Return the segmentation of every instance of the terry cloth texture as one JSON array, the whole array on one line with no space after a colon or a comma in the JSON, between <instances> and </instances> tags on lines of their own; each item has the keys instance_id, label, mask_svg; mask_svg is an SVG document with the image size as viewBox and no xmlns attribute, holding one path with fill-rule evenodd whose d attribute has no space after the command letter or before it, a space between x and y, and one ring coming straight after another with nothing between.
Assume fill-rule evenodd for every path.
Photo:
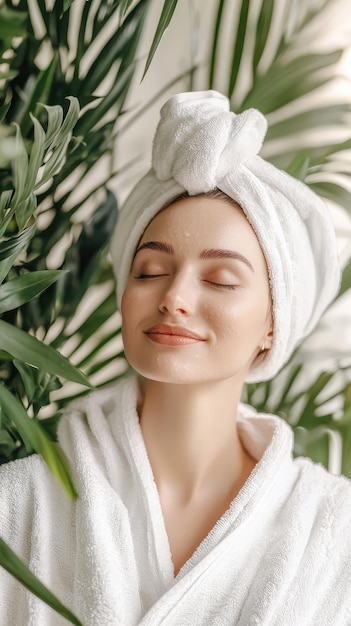
<instances>
[{"instance_id":1,"label":"terry cloth texture","mask_svg":"<svg viewBox=\"0 0 351 626\"><path fill-rule=\"evenodd\" d=\"M257 415L250 407L240 406L239 425L242 442L259 463L229 508L175 577L158 494L144 444L136 410L136 381L130 378L109 389L91 394L77 404L60 424L59 438L71 464L80 499L74 504L67 500L38 455L0 466L0 535L29 565L32 571L66 604L80 617L84 626L284 626L346 626L351 624L350 582L351 578L351 481L333 476L307 459L292 460L292 432L285 422L272 415ZM67 626L67 621L27 591L0 567L0 625L5 626Z\"/></svg>"},{"instance_id":2,"label":"terry cloth texture","mask_svg":"<svg viewBox=\"0 0 351 626\"><path fill-rule=\"evenodd\" d=\"M256 234L266 259L270 278L273 305L274 327L273 345L264 358L252 365L246 382L262 381L273 377L288 359L301 340L314 328L327 306L336 295L340 280L340 273L334 229L325 202L305 185L258 156L267 128L266 120L258 110L250 109L238 115L230 111L228 98L215 91L180 93L170 99L161 109L161 117L154 140L151 170L135 186L122 209L111 247L111 252L117 280L117 297L120 304L136 246L149 222L163 207L185 191L192 196L218 188L232 198L241 206Z\"/></svg>"}]
</instances>

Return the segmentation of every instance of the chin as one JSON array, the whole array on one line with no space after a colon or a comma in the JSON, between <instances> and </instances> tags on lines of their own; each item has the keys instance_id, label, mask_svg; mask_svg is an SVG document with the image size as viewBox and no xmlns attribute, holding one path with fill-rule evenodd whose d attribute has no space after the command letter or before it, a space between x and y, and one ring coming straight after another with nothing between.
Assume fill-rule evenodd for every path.
<instances>
[{"instance_id":1,"label":"chin","mask_svg":"<svg viewBox=\"0 0 351 626\"><path fill-rule=\"evenodd\" d=\"M133 364L133 369L140 375L146 379L151 381L158 382L166 384L194 384L198 382L204 382L199 380L194 379L194 376L186 369L180 370L182 369L172 367L159 369L160 368L149 368L141 367L137 364Z\"/></svg>"},{"instance_id":2,"label":"chin","mask_svg":"<svg viewBox=\"0 0 351 626\"><path fill-rule=\"evenodd\" d=\"M145 379L155 382L172 385L198 385L216 383L235 378L239 373L231 371L233 370L218 373L218 369L214 368L212 363L210 370L203 368L199 371L195 371L194 367L194 363L188 364L174 362L170 363L159 362L153 365L142 363L138 360L130 363L134 370Z\"/></svg>"}]
</instances>

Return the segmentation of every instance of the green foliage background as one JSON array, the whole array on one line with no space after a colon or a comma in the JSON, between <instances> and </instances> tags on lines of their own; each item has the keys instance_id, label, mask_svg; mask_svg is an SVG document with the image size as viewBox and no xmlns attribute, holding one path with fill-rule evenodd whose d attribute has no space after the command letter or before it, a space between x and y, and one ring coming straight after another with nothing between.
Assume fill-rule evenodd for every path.
<instances>
[{"instance_id":1,"label":"green foliage background","mask_svg":"<svg viewBox=\"0 0 351 626\"><path fill-rule=\"evenodd\" d=\"M117 175L113 162L118 123L128 107L128 97L138 65L138 47L153 0L94 0L18 1L6 0L0 3L0 442L0 464L38 451L71 497L77 497L66 463L54 439L60 409L70 398L69 390L52 406L51 396L67 379L81 385L74 394L87 392L90 378L100 372L103 385L118 377L117 373L103 375L113 360L124 355L103 356L105 346L119 338L120 332L115 302L115 287L107 252L110 238L117 216L117 201L108 186ZM344 152L351 148L351 141L311 143L309 132L345 125L351 102L319 99L301 106L304 97L317 92L334 78L344 49L310 51L309 26L331 6L333 0L298 2L263 0L253 20L253 0L236 2L236 20L228 43L222 36L231 0L217 1L208 35L207 76L198 80L197 89L216 88L226 92L237 112L254 105L271 118L266 147L269 160L305 181L319 193L350 212L350 196L346 189L327 175L331 165L348 178L351 170ZM342 471L351 476L351 383L339 382L340 363L331 371L321 373L306 387L306 367L297 354L275 381L248 387L245 399L261 410L269 410L287 418L295 430L297 453L306 454L328 465L331 431L339 434L342 447ZM41 586L0 539L0 564L74 624L80 623L56 598ZM185 0L166 0L159 5L160 18L145 66L146 72L177 7ZM98 306L89 307L79 324L71 324L94 286L105 294ZM340 296L351 287L351 264L344 271ZM194 64L187 73L187 89L191 89L199 73ZM93 185L95 166L104 163L105 179ZM278 4L285 7L277 30L272 27ZM299 133L302 139L297 151L289 140ZM244 90L239 81L244 72L250 79ZM55 407L50 417L42 418L46 406ZM338 401L339 413L330 408L332 398Z\"/></svg>"}]
</instances>

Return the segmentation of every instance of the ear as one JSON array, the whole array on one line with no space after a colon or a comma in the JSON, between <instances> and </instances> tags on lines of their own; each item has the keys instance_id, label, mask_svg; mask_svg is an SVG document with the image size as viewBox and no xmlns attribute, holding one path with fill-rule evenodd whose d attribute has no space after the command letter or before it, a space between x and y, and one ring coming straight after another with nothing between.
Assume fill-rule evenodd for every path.
<instances>
[{"instance_id":1,"label":"ear","mask_svg":"<svg viewBox=\"0 0 351 626\"><path fill-rule=\"evenodd\" d=\"M274 331L273 317L270 314L270 319L269 321L267 330L265 335L263 341L265 345L265 349L267 350L271 349L273 343Z\"/></svg>"}]
</instances>

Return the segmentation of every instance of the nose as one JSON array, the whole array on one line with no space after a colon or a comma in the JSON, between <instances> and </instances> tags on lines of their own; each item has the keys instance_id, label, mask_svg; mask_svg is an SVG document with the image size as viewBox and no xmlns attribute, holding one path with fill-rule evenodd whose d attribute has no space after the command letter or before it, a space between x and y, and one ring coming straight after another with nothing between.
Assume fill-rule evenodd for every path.
<instances>
[{"instance_id":1,"label":"nose","mask_svg":"<svg viewBox=\"0 0 351 626\"><path fill-rule=\"evenodd\" d=\"M187 315L193 313L195 306L195 291L193 282L190 277L184 274L183 275L179 274L171 278L162 295L159 305L159 310L164 313Z\"/></svg>"}]
</instances>

